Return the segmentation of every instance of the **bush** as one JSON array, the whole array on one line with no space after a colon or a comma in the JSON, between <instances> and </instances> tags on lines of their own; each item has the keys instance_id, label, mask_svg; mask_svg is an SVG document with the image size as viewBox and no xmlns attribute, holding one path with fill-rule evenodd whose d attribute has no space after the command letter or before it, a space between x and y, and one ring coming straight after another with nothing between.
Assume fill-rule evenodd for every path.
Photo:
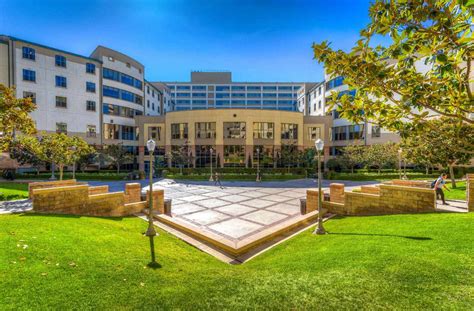
<instances>
[{"instance_id":1,"label":"bush","mask_svg":"<svg viewBox=\"0 0 474 311\"><path fill-rule=\"evenodd\" d=\"M326 165L327 169L331 171L340 172L346 168L344 161L336 157L337 158L332 158L327 161Z\"/></svg>"}]
</instances>

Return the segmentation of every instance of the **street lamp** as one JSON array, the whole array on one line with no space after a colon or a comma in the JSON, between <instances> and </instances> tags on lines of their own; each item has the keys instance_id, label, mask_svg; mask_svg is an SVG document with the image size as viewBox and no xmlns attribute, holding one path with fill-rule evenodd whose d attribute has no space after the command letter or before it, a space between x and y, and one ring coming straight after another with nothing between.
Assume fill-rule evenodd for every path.
<instances>
[{"instance_id":1,"label":"street lamp","mask_svg":"<svg viewBox=\"0 0 474 311\"><path fill-rule=\"evenodd\" d=\"M150 241L151 263L155 265L155 259L154 242L154 238L157 234L154 227L153 222L153 178L152 174L153 160L153 155L156 145L155 141L153 139L149 139L146 144L149 152L150 157L149 166L149 203L148 224L148 228L145 235L149 237Z\"/></svg>"},{"instance_id":2,"label":"street lamp","mask_svg":"<svg viewBox=\"0 0 474 311\"><path fill-rule=\"evenodd\" d=\"M402 152L403 152L402 148L399 148L398 150L399 166L399 178L401 181L402 177L402 169L401 165L402 167L401 161L402 163Z\"/></svg>"},{"instance_id":3,"label":"street lamp","mask_svg":"<svg viewBox=\"0 0 474 311\"><path fill-rule=\"evenodd\" d=\"M322 219L321 211L322 205L322 193L321 186L322 188L321 182L322 184L321 165L321 152L323 151L324 147L324 141L320 139L319 139L315 141L315 147L317 151L318 157L318 221L317 226L314 232L312 233L320 235L325 234L326 234L326 232L323 226Z\"/></svg>"},{"instance_id":4,"label":"street lamp","mask_svg":"<svg viewBox=\"0 0 474 311\"><path fill-rule=\"evenodd\" d=\"M55 173L55 162L52 162L51 165L51 178L50 176L49 180L56 180Z\"/></svg>"},{"instance_id":5,"label":"street lamp","mask_svg":"<svg viewBox=\"0 0 474 311\"><path fill-rule=\"evenodd\" d=\"M73 161L72 176L73 179L75 179L75 175L76 161ZM72 146L71 148L70 146L70 150L74 153L75 152L77 148L76 146ZM72 158L75 159L75 155L73 154Z\"/></svg>"},{"instance_id":6,"label":"street lamp","mask_svg":"<svg viewBox=\"0 0 474 311\"><path fill-rule=\"evenodd\" d=\"M210 151L210 176L209 181L211 181L212 183L213 179L213 174L212 170L213 166L213 159L212 161L213 157L212 158L213 154L213 150L211 146Z\"/></svg>"},{"instance_id":7,"label":"street lamp","mask_svg":"<svg viewBox=\"0 0 474 311\"><path fill-rule=\"evenodd\" d=\"M261 181L260 170L259 164L260 158L260 148L258 148L256 149L257 155L257 173L256 182L260 182Z\"/></svg>"}]
</instances>

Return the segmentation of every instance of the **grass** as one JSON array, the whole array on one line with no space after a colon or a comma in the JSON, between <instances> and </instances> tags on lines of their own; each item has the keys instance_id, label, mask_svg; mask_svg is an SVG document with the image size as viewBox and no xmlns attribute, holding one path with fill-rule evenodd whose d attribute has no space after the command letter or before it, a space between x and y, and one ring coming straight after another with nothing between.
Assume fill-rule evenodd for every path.
<instances>
[{"instance_id":1,"label":"grass","mask_svg":"<svg viewBox=\"0 0 474 311\"><path fill-rule=\"evenodd\" d=\"M29 184L25 183L0 182L0 201L23 199L28 198L28 185Z\"/></svg>"},{"instance_id":2,"label":"grass","mask_svg":"<svg viewBox=\"0 0 474 311\"><path fill-rule=\"evenodd\" d=\"M445 197L446 199L465 200L466 200L466 182L464 181L460 182L456 182L456 186L458 186L454 189L453 189L450 181L447 181L446 186L452 191L444 191Z\"/></svg>"},{"instance_id":3,"label":"grass","mask_svg":"<svg viewBox=\"0 0 474 311\"><path fill-rule=\"evenodd\" d=\"M155 242L159 268L153 269L146 267L149 257L148 240L140 234L146 229L146 222L136 218L111 219L87 217L32 215L0 215L0 309L178 309L189 310L212 309L310 309L314 310L343 309L472 309L474 302L474 213L464 214L439 213L435 214L340 218L328 221L325 225L330 234L316 237L308 230L248 262L239 266L227 265L160 230Z\"/></svg>"}]
</instances>

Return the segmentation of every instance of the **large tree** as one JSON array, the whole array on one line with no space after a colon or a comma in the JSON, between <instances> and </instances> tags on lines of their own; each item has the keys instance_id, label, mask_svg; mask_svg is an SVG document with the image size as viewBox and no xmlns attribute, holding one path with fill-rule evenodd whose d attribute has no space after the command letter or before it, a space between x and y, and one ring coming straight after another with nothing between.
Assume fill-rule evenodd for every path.
<instances>
[{"instance_id":1,"label":"large tree","mask_svg":"<svg viewBox=\"0 0 474 311\"><path fill-rule=\"evenodd\" d=\"M373 167L377 168L379 175L382 168L388 166L392 166L396 163L397 159L398 149L398 145L394 143L389 142L384 144L375 144L368 146L364 147L363 157L364 161L369 167Z\"/></svg>"},{"instance_id":2,"label":"large tree","mask_svg":"<svg viewBox=\"0 0 474 311\"><path fill-rule=\"evenodd\" d=\"M44 134L40 137L30 136L25 136L19 137L19 142L33 153L37 155L40 159L46 162L53 162L58 166L60 174L60 180L63 179L64 166L71 165L80 157L94 152L94 148L88 145L82 138L74 136L69 136L63 133L55 133L53 134Z\"/></svg>"},{"instance_id":3,"label":"large tree","mask_svg":"<svg viewBox=\"0 0 474 311\"><path fill-rule=\"evenodd\" d=\"M474 120L468 115L474 112L474 70L473 1L423 0L376 0L369 9L370 22L367 27L360 31L360 38L349 53L331 49L327 41L313 45L315 59L324 63L326 72L333 77L342 76L349 88L357 91L355 96L333 94L330 105L337 105L343 117L355 122L372 121L394 131L419 130L431 124L424 122L437 114L473 126ZM389 44L379 45L373 44L374 38L382 38Z\"/></svg>"},{"instance_id":4,"label":"large tree","mask_svg":"<svg viewBox=\"0 0 474 311\"><path fill-rule=\"evenodd\" d=\"M102 151L102 153L107 161L111 162L116 166L117 172L118 173L120 173L120 166L125 163L130 161L133 160L133 155L128 152L123 146L122 144L113 144L106 146Z\"/></svg>"},{"instance_id":5,"label":"large tree","mask_svg":"<svg viewBox=\"0 0 474 311\"><path fill-rule=\"evenodd\" d=\"M445 169L449 170L451 180L453 188L456 188L454 170L454 166L469 164L474 152L474 127L467 124L457 124L460 122L447 118L441 118L429 121L430 125L429 130L417 134L417 139L412 139L413 135L407 135L407 137L403 138L402 145L407 152L408 159L416 161L421 158L428 163L440 166Z\"/></svg>"},{"instance_id":6,"label":"large tree","mask_svg":"<svg viewBox=\"0 0 474 311\"><path fill-rule=\"evenodd\" d=\"M9 88L0 83L0 153L9 150L9 145L13 140L16 132L20 132L27 135L36 133L34 120L30 117L29 113L35 110L36 106L29 97L25 98L16 98L14 88Z\"/></svg>"},{"instance_id":7,"label":"large tree","mask_svg":"<svg viewBox=\"0 0 474 311\"><path fill-rule=\"evenodd\" d=\"M345 166L351 169L351 173L354 173L354 167L363 163L364 161L364 155L365 147L360 145L358 145L352 144L354 145L349 145L343 148L342 153L340 157L341 161L345 164Z\"/></svg>"}]
</instances>

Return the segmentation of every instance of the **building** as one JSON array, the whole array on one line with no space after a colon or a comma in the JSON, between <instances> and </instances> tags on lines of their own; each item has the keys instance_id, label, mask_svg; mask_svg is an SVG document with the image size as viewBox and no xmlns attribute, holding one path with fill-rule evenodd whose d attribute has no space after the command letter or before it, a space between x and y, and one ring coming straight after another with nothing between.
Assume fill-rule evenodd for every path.
<instances>
[{"instance_id":1,"label":"building","mask_svg":"<svg viewBox=\"0 0 474 311\"><path fill-rule=\"evenodd\" d=\"M233 82L231 72L208 72L192 71L190 82L164 82L171 90L172 100L175 102L175 111L229 108L238 109L258 109L273 110L298 111L296 99L298 90L304 83L279 83L257 82Z\"/></svg>"},{"instance_id":2,"label":"building","mask_svg":"<svg viewBox=\"0 0 474 311\"><path fill-rule=\"evenodd\" d=\"M259 109L214 109L210 110L191 110L170 112L163 116L156 117L148 116L136 116L139 131L144 134L139 138L139 170L147 170L149 163L149 155L146 149L146 141L151 137L158 143L154 154L167 158L169 166L176 166L169 155L183 146L186 146L193 167L202 167L211 166L211 154L213 166L228 167L243 167L256 166L257 161L261 167L276 167L283 148L296 148L300 150L308 148L314 148L314 143L319 137L329 142L329 132L331 125L331 116L305 116L300 112L270 110L263 112ZM330 146L326 145L324 154L327 159L329 152Z\"/></svg>"},{"instance_id":3,"label":"building","mask_svg":"<svg viewBox=\"0 0 474 311\"><path fill-rule=\"evenodd\" d=\"M161 91L151 83L145 80L145 115L152 116L157 116L162 114L163 112L163 98L162 91Z\"/></svg>"},{"instance_id":4,"label":"building","mask_svg":"<svg viewBox=\"0 0 474 311\"><path fill-rule=\"evenodd\" d=\"M81 137L91 144L101 144L101 82L101 62L94 58L83 56L8 36L0 36L0 83L9 86L16 86L17 97L31 97L38 107L31 113L39 132L61 132Z\"/></svg>"}]
</instances>

